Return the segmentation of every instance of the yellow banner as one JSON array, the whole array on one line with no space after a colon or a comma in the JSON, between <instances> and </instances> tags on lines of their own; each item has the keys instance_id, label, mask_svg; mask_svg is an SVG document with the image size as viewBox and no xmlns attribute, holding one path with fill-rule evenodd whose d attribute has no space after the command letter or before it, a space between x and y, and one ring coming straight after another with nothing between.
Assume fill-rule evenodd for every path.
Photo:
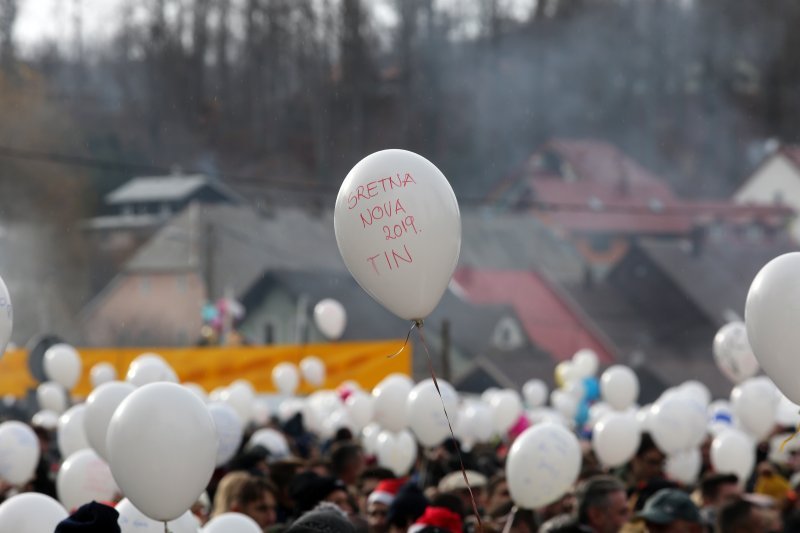
<instances>
[{"instance_id":1,"label":"yellow banner","mask_svg":"<svg viewBox=\"0 0 800 533\"><path fill-rule=\"evenodd\" d=\"M170 363L182 382L195 382L211 392L214 388L227 386L236 379L247 379L259 393L276 392L271 379L272 368L280 362L289 362L298 365L303 358L310 355L318 356L326 365L326 381L323 388L335 388L345 381L353 380L366 390L370 390L389 373L411 374L412 348L409 344L402 352L390 358L403 345L403 339L375 342L350 342L301 345L226 347L150 348L78 348L83 364L82 377L72 393L79 397L86 397L91 390L89 375L92 366L101 362L108 362L116 368L120 380L124 379L129 364L136 357L146 352L157 353ZM28 389L36 387L37 383L28 370L26 350L7 351L0 359L0 395L22 396ZM310 393L316 390L301 380L298 394Z\"/></svg>"}]
</instances>

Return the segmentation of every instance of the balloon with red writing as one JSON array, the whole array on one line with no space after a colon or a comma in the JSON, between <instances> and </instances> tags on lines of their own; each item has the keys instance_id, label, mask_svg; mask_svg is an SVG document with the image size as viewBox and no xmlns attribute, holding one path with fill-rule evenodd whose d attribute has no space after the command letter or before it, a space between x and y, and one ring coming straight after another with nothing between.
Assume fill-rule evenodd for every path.
<instances>
[{"instance_id":1,"label":"balloon with red writing","mask_svg":"<svg viewBox=\"0 0 800 533\"><path fill-rule=\"evenodd\" d=\"M461 225L458 203L449 182L438 168L422 156L405 150L391 149L374 153L361 160L348 174L339 190L334 213L334 225L337 243L346 266L363 289L393 313L407 320L420 320L428 316L438 303L447 287L457 263L461 245Z\"/></svg>"},{"instance_id":2,"label":"balloon with red writing","mask_svg":"<svg viewBox=\"0 0 800 533\"><path fill-rule=\"evenodd\" d=\"M13 308L8 290L2 278L0 278L0 355L3 354L10 340L11 336L13 321Z\"/></svg>"}]
</instances>

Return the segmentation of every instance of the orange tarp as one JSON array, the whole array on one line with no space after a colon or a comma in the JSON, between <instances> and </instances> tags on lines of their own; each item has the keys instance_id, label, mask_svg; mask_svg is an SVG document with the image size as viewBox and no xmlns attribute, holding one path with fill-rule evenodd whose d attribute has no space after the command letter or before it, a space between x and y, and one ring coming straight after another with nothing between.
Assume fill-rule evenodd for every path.
<instances>
[{"instance_id":1,"label":"orange tarp","mask_svg":"<svg viewBox=\"0 0 800 533\"><path fill-rule=\"evenodd\" d=\"M137 356L146 352L156 352L169 362L183 382L196 382L208 391L228 385L236 379L245 379L251 382L257 391L263 393L275 392L271 377L272 368L283 361L298 364L304 356L315 355L326 364L326 382L323 388L334 388L348 380L352 380L369 390L390 373L410 374L412 350L410 345L397 355L390 358L403 344L403 339L375 342L347 342L303 345L165 348L152 347L122 348L78 348L83 364L82 377L72 393L77 396L87 396L91 389L89 374L92 366L100 362L108 362L115 366L120 380L124 378L129 364ZM22 395L37 384L28 369L26 350L7 351L0 359L0 395ZM301 380L298 394L308 393L315 390Z\"/></svg>"}]
</instances>

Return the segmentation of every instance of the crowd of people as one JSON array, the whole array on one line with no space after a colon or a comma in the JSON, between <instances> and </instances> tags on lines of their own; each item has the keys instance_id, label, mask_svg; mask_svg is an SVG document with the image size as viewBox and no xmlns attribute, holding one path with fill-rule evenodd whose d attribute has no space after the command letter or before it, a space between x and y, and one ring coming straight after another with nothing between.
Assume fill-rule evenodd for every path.
<instances>
[{"instance_id":1,"label":"crowd of people","mask_svg":"<svg viewBox=\"0 0 800 533\"><path fill-rule=\"evenodd\" d=\"M277 457L264 447L243 445L237 456L216 471L207 489L191 509L200 527L217 515L233 512L250 516L264 532L387 533L525 533L612 532L769 533L800 531L800 501L795 492L799 477L794 475L794 453L784 465L768 461L765 446L758 447L758 465L750 479L739 480L735 475L715 473L708 459L710 439L705 442L703 466L697 484L685 485L668 478L664 469L666 457L648 433L643 433L638 451L625 466L610 471L600 466L587 439L581 441L583 457L580 475L572 489L550 504L534 510L516 507L506 482L504 464L511 442L507 438L465 449L452 437L435 447L420 450L412 470L399 474L377 464L350 429L341 429L325 442L305 429L300 412L284 425L274 419L269 425L285 434L292 453ZM36 427L43 453L35 478L25 487L2 486L3 499L18 491L36 491L56 497L55 476L60 461L52 432ZM73 515L71 528L56 531L119 531L96 525L98 513L81 530Z\"/></svg>"}]
</instances>

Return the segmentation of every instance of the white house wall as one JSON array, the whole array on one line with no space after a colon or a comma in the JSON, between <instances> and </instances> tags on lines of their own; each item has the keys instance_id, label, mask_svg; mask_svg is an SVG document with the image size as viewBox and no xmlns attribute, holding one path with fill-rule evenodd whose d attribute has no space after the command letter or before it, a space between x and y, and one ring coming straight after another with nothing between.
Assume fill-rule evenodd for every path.
<instances>
[{"instance_id":1,"label":"white house wall","mask_svg":"<svg viewBox=\"0 0 800 533\"><path fill-rule=\"evenodd\" d=\"M754 203L759 204L773 204L780 203L800 212L800 170L782 154L777 154L759 168L755 173L734 196L735 201L740 204ZM796 241L800 241L800 221L796 218L791 224L791 233Z\"/></svg>"}]
</instances>

